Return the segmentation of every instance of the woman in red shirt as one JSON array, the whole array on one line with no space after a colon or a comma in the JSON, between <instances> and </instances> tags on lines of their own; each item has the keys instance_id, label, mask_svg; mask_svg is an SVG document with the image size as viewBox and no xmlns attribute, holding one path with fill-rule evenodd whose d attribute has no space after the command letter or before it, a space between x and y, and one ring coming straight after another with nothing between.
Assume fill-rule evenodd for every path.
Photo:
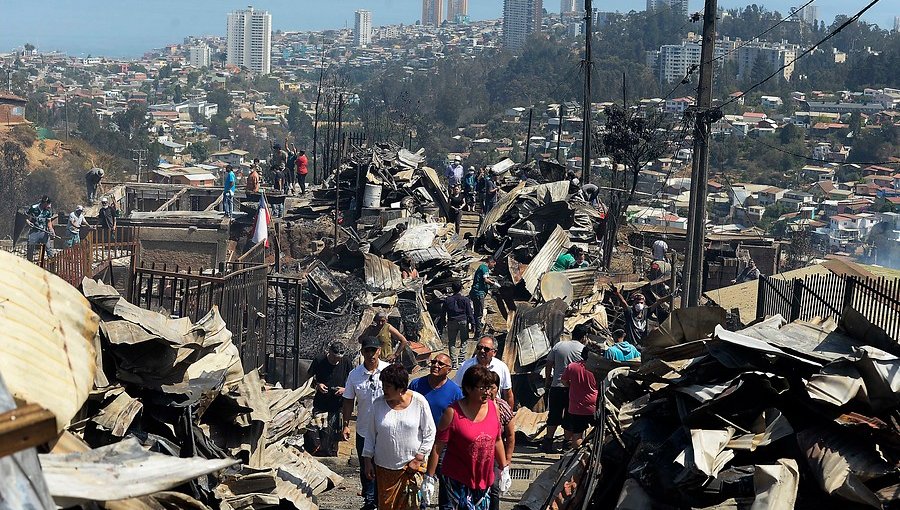
<instances>
[{"instance_id":1,"label":"woman in red shirt","mask_svg":"<svg viewBox=\"0 0 900 510\"><path fill-rule=\"evenodd\" d=\"M426 504L430 503L434 492L436 470L441 453L445 453L442 465L442 483L447 483L450 502L454 510L487 510L490 505L490 489L495 479L494 470L495 464L501 471L501 477L509 477L508 463L506 459L497 407L490 398L492 378L487 368L477 365L466 371L462 381L463 399L454 403L445 411L437 428L436 442L429 458L427 475L423 487L423 494Z\"/></svg>"}]
</instances>

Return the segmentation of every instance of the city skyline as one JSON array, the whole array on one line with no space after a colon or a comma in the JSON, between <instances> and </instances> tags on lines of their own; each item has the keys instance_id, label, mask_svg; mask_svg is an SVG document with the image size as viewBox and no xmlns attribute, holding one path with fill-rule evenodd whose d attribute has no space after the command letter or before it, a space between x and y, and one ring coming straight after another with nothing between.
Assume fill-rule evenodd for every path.
<instances>
[{"instance_id":1,"label":"city skyline","mask_svg":"<svg viewBox=\"0 0 900 510\"><path fill-rule=\"evenodd\" d=\"M103 56L117 58L136 58L153 49L180 42L188 36L224 36L224 21L228 12L246 7L248 2L237 0L197 0L187 3L176 0L158 0L151 3L134 0L120 0L116 9L84 9L75 3L62 0L24 3L0 0L0 10L7 22L0 34L0 53L9 51L31 42L41 51L62 51L74 56ZM330 29L354 29L354 11L361 9L370 11L379 26L415 23L421 19L423 0L337 0L325 11L313 0L271 0L256 7L270 11L273 17L273 30L296 31L318 31ZM473 20L502 19L503 0L480 0L468 3L468 17ZM834 0L816 0L815 4L822 21L829 25L837 14L851 14L863 5L853 6ZM893 29L896 10L882 2L874 6L862 19L887 30ZM605 3L602 10L623 12L645 9L645 0L612 0ZM759 3L768 9L786 14L799 3L795 0L768 0ZM727 9L750 5L749 0L721 0L720 7ZM548 12L558 12L560 2L543 2ZM690 0L690 12L703 8L700 0ZM142 23L134 24L133 19L140 19Z\"/></svg>"}]
</instances>

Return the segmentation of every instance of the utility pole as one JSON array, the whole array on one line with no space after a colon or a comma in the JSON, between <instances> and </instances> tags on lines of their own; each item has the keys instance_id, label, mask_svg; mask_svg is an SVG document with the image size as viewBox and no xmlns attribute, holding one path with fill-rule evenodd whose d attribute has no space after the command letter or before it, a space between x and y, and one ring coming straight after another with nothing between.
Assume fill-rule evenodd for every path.
<instances>
[{"instance_id":1,"label":"utility pole","mask_svg":"<svg viewBox=\"0 0 900 510\"><path fill-rule=\"evenodd\" d=\"M560 146L561 142L562 122L562 113L563 105L564 104L560 103L558 109L558 116L557 137L555 160L560 164ZM567 166L564 163L563 166Z\"/></svg>"},{"instance_id":2,"label":"utility pole","mask_svg":"<svg viewBox=\"0 0 900 510\"><path fill-rule=\"evenodd\" d=\"M685 289L682 300L682 308L698 306L702 292L707 184L708 176L710 126L715 116L711 111L712 93L717 6L717 0L706 0L703 21L703 29L697 111L695 117L691 181L687 238L687 246L684 271L685 279Z\"/></svg>"},{"instance_id":3,"label":"utility pole","mask_svg":"<svg viewBox=\"0 0 900 510\"><path fill-rule=\"evenodd\" d=\"M528 164L529 160L530 148L530 140L532 132L533 106L529 111L529 116L527 134L526 142L525 147L525 155L524 164Z\"/></svg>"},{"instance_id":4,"label":"utility pole","mask_svg":"<svg viewBox=\"0 0 900 510\"><path fill-rule=\"evenodd\" d=\"M334 236L334 246L337 247L340 224L339 226L340 212L339 198L340 194L339 188L340 184L340 177L342 162L343 146L338 151L338 157L337 164L334 165L335 171L335 213ZM338 95L337 116L338 125L336 134L337 142L342 145L341 134L342 136L343 92Z\"/></svg>"},{"instance_id":5,"label":"utility pole","mask_svg":"<svg viewBox=\"0 0 900 510\"><path fill-rule=\"evenodd\" d=\"M131 149L133 156L132 161L136 162L137 168L137 182L140 183L142 176L142 170L143 162L146 157L148 151L145 149Z\"/></svg>"},{"instance_id":6,"label":"utility pole","mask_svg":"<svg viewBox=\"0 0 900 510\"><path fill-rule=\"evenodd\" d=\"M582 135L583 139L582 148L582 183L586 184L590 182L591 158L591 123L592 71L593 67L591 46L592 42L592 0L584 0L585 15L584 19L585 25L585 52L583 64L584 80L583 115Z\"/></svg>"},{"instance_id":7,"label":"utility pole","mask_svg":"<svg viewBox=\"0 0 900 510\"><path fill-rule=\"evenodd\" d=\"M68 104L68 95L67 90L64 94L64 109L65 113L66 141L70 140L69 139L69 131L70 131L69 127Z\"/></svg>"}]
</instances>

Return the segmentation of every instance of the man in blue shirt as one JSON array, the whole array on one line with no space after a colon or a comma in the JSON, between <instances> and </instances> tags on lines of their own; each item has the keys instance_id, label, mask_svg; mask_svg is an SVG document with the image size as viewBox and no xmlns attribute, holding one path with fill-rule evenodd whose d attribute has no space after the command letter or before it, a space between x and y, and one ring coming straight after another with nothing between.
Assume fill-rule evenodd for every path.
<instances>
[{"instance_id":1,"label":"man in blue shirt","mask_svg":"<svg viewBox=\"0 0 900 510\"><path fill-rule=\"evenodd\" d=\"M607 359L620 362L633 361L640 361L640 353L637 348L627 341L625 339L626 334L624 330L618 328L613 334L614 345L610 347L605 351L604 356Z\"/></svg>"},{"instance_id":2,"label":"man in blue shirt","mask_svg":"<svg viewBox=\"0 0 900 510\"><path fill-rule=\"evenodd\" d=\"M48 257L53 257L55 252L53 246L53 240L56 236L54 232L52 204L52 200L45 194L39 203L33 204L29 209L27 217L27 223L31 228L27 240L27 259L34 263L35 249L42 244L45 248L45 252Z\"/></svg>"},{"instance_id":3,"label":"man in blue shirt","mask_svg":"<svg viewBox=\"0 0 900 510\"><path fill-rule=\"evenodd\" d=\"M226 171L223 188L223 210L225 215L232 218L233 212L233 198L236 186L236 179L233 168L230 164L226 166Z\"/></svg>"},{"instance_id":4,"label":"man in blue shirt","mask_svg":"<svg viewBox=\"0 0 900 510\"><path fill-rule=\"evenodd\" d=\"M454 282L452 286L453 294L444 298L442 305L441 319L446 322L448 343L452 368L456 369L467 357L466 345L468 340L468 331L475 328L475 321L473 305L470 298L462 295L462 282ZM457 349L457 338L459 347Z\"/></svg>"},{"instance_id":5,"label":"man in blue shirt","mask_svg":"<svg viewBox=\"0 0 900 510\"><path fill-rule=\"evenodd\" d=\"M463 397L461 389L455 382L448 377L451 368L450 357L440 352L431 360L429 375L416 379L410 383L409 388L425 397L429 404L435 423L439 423L444 412L450 405ZM442 476L438 494L439 510L449 510L454 508L450 502L448 485ZM443 456L438 464L438 474L440 474L440 466Z\"/></svg>"}]
</instances>

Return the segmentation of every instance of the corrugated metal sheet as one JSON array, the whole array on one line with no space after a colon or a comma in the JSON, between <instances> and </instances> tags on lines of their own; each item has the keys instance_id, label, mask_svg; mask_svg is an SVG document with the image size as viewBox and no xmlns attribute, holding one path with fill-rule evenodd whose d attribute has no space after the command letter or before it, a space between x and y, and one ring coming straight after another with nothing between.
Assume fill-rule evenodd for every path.
<instances>
[{"instance_id":1,"label":"corrugated metal sheet","mask_svg":"<svg viewBox=\"0 0 900 510\"><path fill-rule=\"evenodd\" d=\"M550 350L550 344L544 332L541 324L535 324L523 330L517 334L518 351L519 363L524 366L534 363L544 356L548 354Z\"/></svg>"},{"instance_id":2,"label":"corrugated metal sheet","mask_svg":"<svg viewBox=\"0 0 900 510\"><path fill-rule=\"evenodd\" d=\"M407 251L406 254L411 260L418 264L435 260L449 260L451 257L449 253L442 247L433 247L424 249Z\"/></svg>"},{"instance_id":3,"label":"corrugated metal sheet","mask_svg":"<svg viewBox=\"0 0 900 510\"><path fill-rule=\"evenodd\" d=\"M495 223L505 214L517 197L521 194L525 187L524 182L520 182L517 186L499 200L497 205L488 212L478 230L478 236L480 236L484 233L488 226Z\"/></svg>"},{"instance_id":4,"label":"corrugated metal sheet","mask_svg":"<svg viewBox=\"0 0 900 510\"><path fill-rule=\"evenodd\" d=\"M401 273L399 267L392 262L372 254L364 254L365 263L364 268L366 285L369 291L375 292L379 292L387 290L395 290L402 287Z\"/></svg>"},{"instance_id":5,"label":"corrugated metal sheet","mask_svg":"<svg viewBox=\"0 0 900 510\"><path fill-rule=\"evenodd\" d=\"M494 174L501 174L507 171L516 166L515 162L509 158L505 158L491 167L491 172Z\"/></svg>"},{"instance_id":6,"label":"corrugated metal sheet","mask_svg":"<svg viewBox=\"0 0 900 510\"><path fill-rule=\"evenodd\" d=\"M573 299L577 300L586 298L594 293L596 278L598 272L597 268L591 267L567 270L562 272L569 280L573 287Z\"/></svg>"},{"instance_id":7,"label":"corrugated metal sheet","mask_svg":"<svg viewBox=\"0 0 900 510\"><path fill-rule=\"evenodd\" d=\"M570 185L568 181L558 181L556 182L546 183L524 189L524 193L534 193L538 200L545 204L555 202L566 201L568 197L568 193Z\"/></svg>"},{"instance_id":8,"label":"corrugated metal sheet","mask_svg":"<svg viewBox=\"0 0 900 510\"><path fill-rule=\"evenodd\" d=\"M553 232L538 253L532 260L523 274L523 278L525 282L526 289L534 296L539 284L540 277L549 270L556 259L569 245L569 237L567 232L557 225Z\"/></svg>"},{"instance_id":9,"label":"corrugated metal sheet","mask_svg":"<svg viewBox=\"0 0 900 510\"><path fill-rule=\"evenodd\" d=\"M425 162L425 157L420 152L414 153L406 149L401 148L397 154L397 158L399 162L403 164L412 168L417 168Z\"/></svg>"},{"instance_id":10,"label":"corrugated metal sheet","mask_svg":"<svg viewBox=\"0 0 900 510\"><path fill-rule=\"evenodd\" d=\"M531 307L527 304L520 304L512 321L507 340L508 344L519 345L518 334L530 326L540 324L551 346L557 342L564 330L565 324L565 313L568 307L561 299L555 299L535 307ZM527 366L521 363L518 359L512 360L504 356L504 360L514 373L521 373L523 368Z\"/></svg>"},{"instance_id":11,"label":"corrugated metal sheet","mask_svg":"<svg viewBox=\"0 0 900 510\"><path fill-rule=\"evenodd\" d=\"M449 204L447 194L442 186L435 170L429 167L425 166L421 170L424 177L423 182L430 194L434 197L442 212L446 216L449 209Z\"/></svg>"}]
</instances>

